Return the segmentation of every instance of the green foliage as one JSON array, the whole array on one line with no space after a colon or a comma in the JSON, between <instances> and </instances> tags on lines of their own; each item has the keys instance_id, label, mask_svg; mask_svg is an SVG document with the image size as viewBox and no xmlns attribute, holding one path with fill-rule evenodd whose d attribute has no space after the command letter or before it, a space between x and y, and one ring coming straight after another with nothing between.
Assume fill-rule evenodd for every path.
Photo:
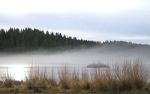
<instances>
[{"instance_id":1,"label":"green foliage","mask_svg":"<svg viewBox=\"0 0 150 94\"><path fill-rule=\"evenodd\" d=\"M54 48L65 47L71 47L80 46L87 47L92 46L98 44L98 42L84 40L80 40L74 37L75 38L69 37L65 37L67 36L60 34L62 33L52 33L54 32L49 33L48 30L45 34L45 32L41 30L28 28L22 29L15 28L11 28L8 30L1 29L0 32L0 50L6 50L10 49L15 50L21 50L44 49Z\"/></svg>"}]
</instances>

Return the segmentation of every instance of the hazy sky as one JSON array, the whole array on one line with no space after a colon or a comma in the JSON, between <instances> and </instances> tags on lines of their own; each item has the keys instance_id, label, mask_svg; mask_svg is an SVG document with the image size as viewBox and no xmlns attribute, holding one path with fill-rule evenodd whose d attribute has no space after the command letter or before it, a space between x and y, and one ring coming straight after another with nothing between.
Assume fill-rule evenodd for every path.
<instances>
[{"instance_id":1,"label":"hazy sky","mask_svg":"<svg viewBox=\"0 0 150 94\"><path fill-rule=\"evenodd\" d=\"M76 37L85 39L101 41L106 40L123 40L135 42L140 43L149 43L150 45L150 0L0 0L0 28L18 27L22 28L27 27L37 28L40 29L47 30L55 32L60 32L67 35L76 36Z\"/></svg>"}]
</instances>

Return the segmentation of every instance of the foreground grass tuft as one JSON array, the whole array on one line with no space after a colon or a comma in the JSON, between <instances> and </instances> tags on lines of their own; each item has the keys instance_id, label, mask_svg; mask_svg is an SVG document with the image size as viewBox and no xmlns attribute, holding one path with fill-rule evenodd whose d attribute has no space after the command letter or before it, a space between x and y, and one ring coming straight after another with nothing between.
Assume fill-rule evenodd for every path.
<instances>
[{"instance_id":1,"label":"foreground grass tuft","mask_svg":"<svg viewBox=\"0 0 150 94\"><path fill-rule=\"evenodd\" d=\"M139 92L149 90L150 90L150 85L148 81L149 78L147 69L144 66L141 60L138 59L133 61L127 60L123 62L125 63L120 64L116 64L111 67L102 69L100 68L95 68L91 69L85 68L81 70L75 68L71 70L66 66L60 69L59 69L57 73L52 71L52 75L50 75L46 68L43 70L40 69L40 67L36 67L32 66L27 74L25 81L19 82L16 81L12 79L12 76L5 74L1 80L1 88L13 88L12 90L13 92L17 92L21 91L22 92L26 91L39 92L43 92L48 91L49 93L52 92L80 92L87 91L88 93L93 92L100 94L104 94L102 92L105 94L131 94L132 90L135 94L140 94ZM57 79L53 76L55 75L59 76L57 78ZM112 93L106 93L108 92L114 92ZM144 93L142 94L146 94L148 93ZM134 92L138 92L138 93L136 93Z\"/></svg>"}]
</instances>

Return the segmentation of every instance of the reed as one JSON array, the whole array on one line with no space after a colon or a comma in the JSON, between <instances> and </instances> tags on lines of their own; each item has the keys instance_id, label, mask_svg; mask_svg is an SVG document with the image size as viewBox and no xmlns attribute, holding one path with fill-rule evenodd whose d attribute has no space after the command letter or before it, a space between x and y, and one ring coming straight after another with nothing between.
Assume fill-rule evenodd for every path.
<instances>
[{"instance_id":1,"label":"reed","mask_svg":"<svg viewBox=\"0 0 150 94\"><path fill-rule=\"evenodd\" d=\"M81 89L85 90L89 90L90 88L90 74L87 68L83 68L81 74L81 79L80 83Z\"/></svg>"},{"instance_id":2,"label":"reed","mask_svg":"<svg viewBox=\"0 0 150 94\"><path fill-rule=\"evenodd\" d=\"M126 60L123 64L119 65L115 65L115 74L116 78L119 82L120 84L119 89L123 90L126 89L142 89L144 85L148 82L148 73L147 69L143 66L143 64L141 60L138 59L133 61L128 61Z\"/></svg>"},{"instance_id":3,"label":"reed","mask_svg":"<svg viewBox=\"0 0 150 94\"><path fill-rule=\"evenodd\" d=\"M39 92L43 89L49 89L53 88L51 87L58 84L56 82L55 79L52 78L54 77L50 77L48 73L47 72L46 66L44 69L40 70L39 66L37 67L33 67L35 66L31 67L27 75L24 83L25 89L34 90L35 92Z\"/></svg>"},{"instance_id":4,"label":"reed","mask_svg":"<svg viewBox=\"0 0 150 94\"><path fill-rule=\"evenodd\" d=\"M127 60L125 60L124 63L120 64L119 63L112 66L113 67L101 69L102 68L95 68L89 71L89 69L88 68L84 68L84 69L80 71L76 68L72 69L74 70L69 69L69 67L65 66L61 68L59 68L58 73L54 75L58 75L58 85L56 81L56 80L53 76L49 77L45 68L45 71L40 71L38 67L37 69L31 68L29 74L28 72L28 77L26 77L26 79L25 83L27 84L27 88L30 89L39 88L46 89L54 87L60 87L60 89L77 91L82 90L92 90L99 91L97 90L104 91L110 90L113 91L121 91L128 90L137 89L141 90L145 85L148 81L147 71L143 64L141 60L138 59L133 61Z\"/></svg>"},{"instance_id":5,"label":"reed","mask_svg":"<svg viewBox=\"0 0 150 94\"><path fill-rule=\"evenodd\" d=\"M76 91L77 91L81 90L81 86L80 81L81 83L80 74L79 70L76 68L75 67L71 73L71 76L70 85L69 85L71 90Z\"/></svg>"},{"instance_id":6,"label":"reed","mask_svg":"<svg viewBox=\"0 0 150 94\"><path fill-rule=\"evenodd\" d=\"M91 81L91 89L94 90L102 90L103 91L108 90L112 88L111 84L114 80L112 74L112 72L108 69L104 70L98 69L94 69L93 77Z\"/></svg>"},{"instance_id":7,"label":"reed","mask_svg":"<svg viewBox=\"0 0 150 94\"><path fill-rule=\"evenodd\" d=\"M7 71L5 73L1 73L1 83L2 81L1 87L11 88L14 87L16 81L15 80L12 75L8 72L8 68Z\"/></svg>"},{"instance_id":8,"label":"reed","mask_svg":"<svg viewBox=\"0 0 150 94\"><path fill-rule=\"evenodd\" d=\"M144 86L148 81L148 74L146 68L143 66L142 61L141 61L138 59L134 61L124 61L124 63L122 64L115 64L111 69L107 69L103 70L98 68L94 69L93 74L91 74L92 78L91 83L91 88L95 90L104 90L102 91L110 90L115 90L113 91L121 90L119 91L125 90L138 89L142 89Z\"/></svg>"},{"instance_id":9,"label":"reed","mask_svg":"<svg viewBox=\"0 0 150 94\"><path fill-rule=\"evenodd\" d=\"M35 92L40 92L43 90L50 90L55 91L64 90L79 91L83 90L100 91L127 91L135 89L140 90L148 88L148 90L150 86L148 82L149 78L147 69L146 69L141 60L138 59L133 61L129 60L126 60L122 63L118 63L113 65L108 68L95 68L91 69L87 68L82 68L84 69L80 70L77 68L71 69L70 67L66 66L62 67L57 70L59 72L54 72L53 67L50 73L46 67L41 69L39 66L32 66L26 76L26 78L23 84L19 85L24 87L24 89L28 90L32 90ZM1 76L1 78L2 86L7 88L14 87L15 85L15 81L12 76L8 73L4 74L6 75Z\"/></svg>"},{"instance_id":10,"label":"reed","mask_svg":"<svg viewBox=\"0 0 150 94\"><path fill-rule=\"evenodd\" d=\"M59 84L60 88L65 89L70 89L69 83L70 85L71 76L70 78L69 68L65 65L64 67L59 70L58 71Z\"/></svg>"}]
</instances>

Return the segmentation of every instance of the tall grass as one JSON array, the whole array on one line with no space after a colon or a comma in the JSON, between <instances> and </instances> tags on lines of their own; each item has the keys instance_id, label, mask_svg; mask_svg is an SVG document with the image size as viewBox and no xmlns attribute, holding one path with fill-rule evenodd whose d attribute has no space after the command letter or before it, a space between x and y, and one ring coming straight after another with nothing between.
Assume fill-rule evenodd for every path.
<instances>
[{"instance_id":1,"label":"tall grass","mask_svg":"<svg viewBox=\"0 0 150 94\"><path fill-rule=\"evenodd\" d=\"M119 82L120 85L117 87L122 90L123 89L131 89L135 88L138 89L142 89L142 88L148 80L148 72L147 70L143 65L141 60L138 59L134 61L125 61L123 64L119 65L115 65L115 74L116 78Z\"/></svg>"},{"instance_id":2,"label":"tall grass","mask_svg":"<svg viewBox=\"0 0 150 94\"><path fill-rule=\"evenodd\" d=\"M99 69L95 69L93 77L95 77L92 80L92 88L98 90L121 90L119 91L125 90L138 89L142 89L144 86L148 81L148 74L147 69L145 69L144 65L143 67L142 60L141 62L138 58L138 60L132 61L124 61L124 63L122 64L116 64L110 69L103 70Z\"/></svg>"},{"instance_id":3,"label":"tall grass","mask_svg":"<svg viewBox=\"0 0 150 94\"><path fill-rule=\"evenodd\" d=\"M102 70L97 68L98 69L94 69L93 73L92 77L93 75L91 82L91 89L94 90L92 89L97 90L105 90L103 91L108 90L112 88L112 82L113 82L116 80L112 78L114 78L112 73L114 73L109 69Z\"/></svg>"},{"instance_id":4,"label":"tall grass","mask_svg":"<svg viewBox=\"0 0 150 94\"><path fill-rule=\"evenodd\" d=\"M25 89L30 90L34 90L35 92L39 92L42 90L69 90L78 91L83 90L102 91L120 91L136 89L140 90L146 86L149 86L148 83L149 78L148 73L148 71L144 66L141 60L138 59L133 61L129 60L125 60L124 63L120 63L115 64L112 66L111 67L102 69L103 68L94 68L92 69L84 68L81 70L80 70L77 68L70 69L72 68L65 66L56 70L59 72L54 72L53 68L51 71L51 75L50 73L46 67L41 69L40 69L39 65L38 67L32 66L27 74L26 78L23 84L22 85ZM13 87L13 85L14 81L10 75L6 74L7 75L3 76L3 79L1 79L3 83L3 86L8 87ZM56 78L55 76L57 75L58 77Z\"/></svg>"},{"instance_id":5,"label":"tall grass","mask_svg":"<svg viewBox=\"0 0 150 94\"><path fill-rule=\"evenodd\" d=\"M0 76L1 82L1 87L11 88L15 86L15 82L16 82L12 75L8 72L8 68L7 67L7 71L3 73L3 71Z\"/></svg>"},{"instance_id":6,"label":"tall grass","mask_svg":"<svg viewBox=\"0 0 150 94\"><path fill-rule=\"evenodd\" d=\"M47 69L45 68L41 70L40 70L39 66L35 67L33 67L35 66L31 67L27 75L24 83L25 89L35 90L33 91L38 92L42 90L40 89L51 89L52 86L56 85L56 83L55 78L54 80L52 76L51 78L47 72Z\"/></svg>"},{"instance_id":7,"label":"tall grass","mask_svg":"<svg viewBox=\"0 0 150 94\"><path fill-rule=\"evenodd\" d=\"M81 89L85 90L89 90L90 88L90 74L88 70L89 69L84 68L81 73L81 79L80 83Z\"/></svg>"},{"instance_id":8,"label":"tall grass","mask_svg":"<svg viewBox=\"0 0 150 94\"><path fill-rule=\"evenodd\" d=\"M62 89L70 89L70 86L69 86L71 78L70 75L69 69L66 65L58 71L59 84Z\"/></svg>"}]
</instances>

